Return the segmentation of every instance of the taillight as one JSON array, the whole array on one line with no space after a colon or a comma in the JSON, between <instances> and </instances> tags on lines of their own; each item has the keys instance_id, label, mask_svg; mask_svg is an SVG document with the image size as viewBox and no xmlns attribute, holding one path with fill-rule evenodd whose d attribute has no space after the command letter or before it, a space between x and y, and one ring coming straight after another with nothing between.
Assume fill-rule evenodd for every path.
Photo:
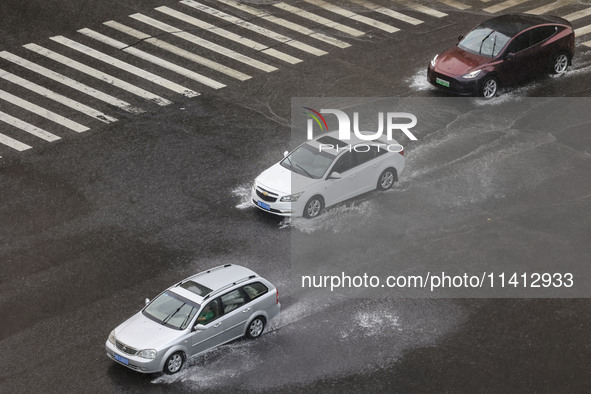
<instances>
[{"instance_id":1,"label":"taillight","mask_svg":"<svg viewBox=\"0 0 591 394\"><path fill-rule=\"evenodd\" d=\"M276 289L276 304L279 304L279 296L278 289Z\"/></svg>"},{"instance_id":2,"label":"taillight","mask_svg":"<svg viewBox=\"0 0 591 394\"><path fill-rule=\"evenodd\" d=\"M403 157L404 155L404 150L403 149L399 152Z\"/></svg>"}]
</instances>

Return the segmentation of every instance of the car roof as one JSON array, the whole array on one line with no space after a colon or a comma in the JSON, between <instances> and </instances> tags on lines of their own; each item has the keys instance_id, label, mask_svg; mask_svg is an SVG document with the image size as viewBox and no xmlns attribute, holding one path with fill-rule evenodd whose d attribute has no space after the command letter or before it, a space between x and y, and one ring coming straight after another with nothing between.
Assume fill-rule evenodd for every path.
<instances>
[{"instance_id":1,"label":"car roof","mask_svg":"<svg viewBox=\"0 0 591 394\"><path fill-rule=\"evenodd\" d=\"M202 272L185 279L182 283L191 280L209 288L213 291L218 290L244 278L255 277L259 276L255 272L243 266L231 264L227 264L225 265L216 267Z\"/></svg>"},{"instance_id":2,"label":"car roof","mask_svg":"<svg viewBox=\"0 0 591 394\"><path fill-rule=\"evenodd\" d=\"M492 18L482 23L479 27L486 27L492 29L510 37L513 37L522 31L535 26L545 24L561 24L570 25L569 22L561 18L555 16L543 15L517 14L507 14Z\"/></svg>"}]
</instances>

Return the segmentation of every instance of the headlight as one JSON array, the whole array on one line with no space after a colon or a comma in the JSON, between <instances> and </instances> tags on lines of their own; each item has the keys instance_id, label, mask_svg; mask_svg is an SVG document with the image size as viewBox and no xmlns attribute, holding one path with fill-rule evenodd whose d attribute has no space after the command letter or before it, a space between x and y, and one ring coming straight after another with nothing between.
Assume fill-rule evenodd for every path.
<instances>
[{"instance_id":1,"label":"headlight","mask_svg":"<svg viewBox=\"0 0 591 394\"><path fill-rule=\"evenodd\" d=\"M108 340L113 344L115 344L115 330L112 330L109 335Z\"/></svg>"},{"instance_id":2,"label":"headlight","mask_svg":"<svg viewBox=\"0 0 591 394\"><path fill-rule=\"evenodd\" d=\"M462 78L469 79L470 79L474 78L480 74L481 70L479 69L463 75Z\"/></svg>"},{"instance_id":3,"label":"headlight","mask_svg":"<svg viewBox=\"0 0 591 394\"><path fill-rule=\"evenodd\" d=\"M148 359L155 359L157 353L155 349L146 349L139 352L138 352L137 356L142 357Z\"/></svg>"},{"instance_id":4,"label":"headlight","mask_svg":"<svg viewBox=\"0 0 591 394\"><path fill-rule=\"evenodd\" d=\"M299 199L298 198L304 193L302 192L294 194L293 194L281 197L280 201L283 202L295 202Z\"/></svg>"},{"instance_id":5,"label":"headlight","mask_svg":"<svg viewBox=\"0 0 591 394\"><path fill-rule=\"evenodd\" d=\"M436 61L438 57L438 55L439 54L435 55L433 59L432 59L430 63L431 65L431 67L435 67Z\"/></svg>"}]
</instances>

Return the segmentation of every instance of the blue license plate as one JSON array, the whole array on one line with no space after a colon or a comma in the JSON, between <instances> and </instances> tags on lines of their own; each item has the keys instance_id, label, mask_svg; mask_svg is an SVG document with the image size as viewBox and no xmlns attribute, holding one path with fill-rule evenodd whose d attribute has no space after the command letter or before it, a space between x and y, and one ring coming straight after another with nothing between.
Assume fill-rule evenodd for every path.
<instances>
[{"instance_id":1,"label":"blue license plate","mask_svg":"<svg viewBox=\"0 0 591 394\"><path fill-rule=\"evenodd\" d=\"M129 365L129 360L126 358L119 355L115 353L114 356L115 360L116 360L126 365Z\"/></svg>"},{"instance_id":2,"label":"blue license plate","mask_svg":"<svg viewBox=\"0 0 591 394\"><path fill-rule=\"evenodd\" d=\"M257 203L258 206L264 209L269 210L270 210L270 205L263 202L259 200Z\"/></svg>"}]
</instances>

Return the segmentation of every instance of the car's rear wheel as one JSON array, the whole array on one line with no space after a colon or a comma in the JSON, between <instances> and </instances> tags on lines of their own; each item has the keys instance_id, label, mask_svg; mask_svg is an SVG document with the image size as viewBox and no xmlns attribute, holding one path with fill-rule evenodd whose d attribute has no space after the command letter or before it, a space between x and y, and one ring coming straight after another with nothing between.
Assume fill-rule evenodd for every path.
<instances>
[{"instance_id":1,"label":"car's rear wheel","mask_svg":"<svg viewBox=\"0 0 591 394\"><path fill-rule=\"evenodd\" d=\"M568 68L570 61L569 57L566 53L562 52L554 56L552 60L552 70L551 70L553 74L562 74L566 72Z\"/></svg>"},{"instance_id":2,"label":"car's rear wheel","mask_svg":"<svg viewBox=\"0 0 591 394\"><path fill-rule=\"evenodd\" d=\"M260 316L253 319L253 320L249 325L246 331L246 336L251 339L255 339L257 338L263 333L265 326L266 321L265 321L264 317Z\"/></svg>"},{"instance_id":3,"label":"car's rear wheel","mask_svg":"<svg viewBox=\"0 0 591 394\"><path fill-rule=\"evenodd\" d=\"M324 201L322 197L317 195L309 199L305 206L303 214L304 218L314 218L320 215L324 206Z\"/></svg>"},{"instance_id":4,"label":"car's rear wheel","mask_svg":"<svg viewBox=\"0 0 591 394\"><path fill-rule=\"evenodd\" d=\"M397 179L397 174L395 169L391 168L388 168L382 172L378 179L377 185L377 189L381 191L384 191L390 189L393 185L394 183Z\"/></svg>"},{"instance_id":5,"label":"car's rear wheel","mask_svg":"<svg viewBox=\"0 0 591 394\"><path fill-rule=\"evenodd\" d=\"M483 98L489 99L493 98L497 93L498 89L498 82L496 78L492 76L490 76L485 78L481 85L480 90L480 96L485 97Z\"/></svg>"},{"instance_id":6,"label":"car's rear wheel","mask_svg":"<svg viewBox=\"0 0 591 394\"><path fill-rule=\"evenodd\" d=\"M184 361L184 356L182 352L176 352L169 356L164 365L164 372L167 374L173 374L178 372L182 368Z\"/></svg>"}]
</instances>

